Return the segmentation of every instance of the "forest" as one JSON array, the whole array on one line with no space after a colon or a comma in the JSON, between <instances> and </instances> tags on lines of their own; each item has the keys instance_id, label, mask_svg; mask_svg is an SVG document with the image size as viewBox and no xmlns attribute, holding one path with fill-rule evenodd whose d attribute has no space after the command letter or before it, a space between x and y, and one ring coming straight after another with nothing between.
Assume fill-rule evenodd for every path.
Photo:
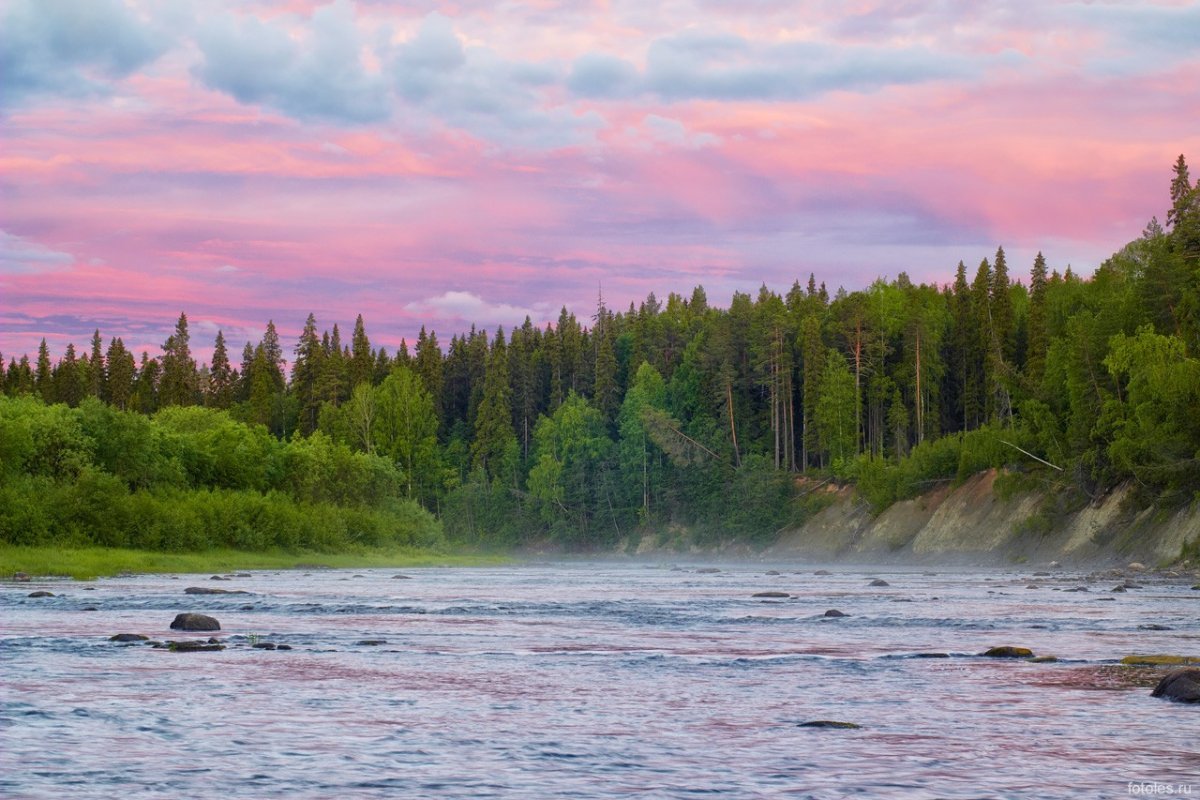
<instances>
[{"instance_id":1,"label":"forest","mask_svg":"<svg viewBox=\"0 0 1200 800\"><path fill-rule=\"evenodd\" d=\"M1081 504L1129 483L1136 503L1178 507L1200 499L1200 190L1181 155L1174 166L1167 213L1087 276L1051 267L1039 253L1031 265L1010 265L1002 247L972 268L961 262L946 285L915 284L903 273L856 291L830 290L811 275L782 294L763 285L755 296L736 292L725 309L711 304L703 288L610 310L601 299L584 321L564 309L555 323L454 333L447 342L430 329L392 353L372 345L361 315L346 340L338 325L324 330L310 313L295 344L287 349L273 323L234 360L220 332L209 364L196 363L185 313L157 354L135 354L97 330L87 348L69 345L55 362L44 339L36 356L10 357L0 376L0 543L35 545L93 544L167 550L292 548L456 544L500 548L547 541L572 550L598 550L677 528L699 544L735 539L763 545L822 506L822 484L853 484L874 509L991 467L1007 467L1015 479L1048 484L1064 502Z\"/></svg>"}]
</instances>

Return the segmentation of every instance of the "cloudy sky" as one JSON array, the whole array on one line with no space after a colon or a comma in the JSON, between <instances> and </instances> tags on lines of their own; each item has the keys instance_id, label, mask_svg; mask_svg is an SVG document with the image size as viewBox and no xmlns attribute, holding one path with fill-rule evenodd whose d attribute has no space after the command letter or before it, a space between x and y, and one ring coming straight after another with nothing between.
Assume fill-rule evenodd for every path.
<instances>
[{"instance_id":1,"label":"cloudy sky","mask_svg":"<svg viewBox=\"0 0 1200 800\"><path fill-rule=\"evenodd\" d=\"M373 341L391 347L426 324L446 339L474 322L487 327L553 319L562 305L590 317L599 284L611 306L704 284L714 304L763 284L784 292L797 277L856 288L904 270L917 280L946 282L960 258L974 265L1004 244L1014 272L1024 273L1040 248L1056 268L1090 269L1164 211L1172 162L1181 151L1200 163L1200 4L1192 2L960 2L956 0L569 0L424 2L273 0L0 0L0 351L7 355L86 342L94 328L155 354L181 310L188 313L197 350L206 355L220 327L237 350L273 317L290 347L310 310L323 327L364 316Z\"/></svg>"}]
</instances>

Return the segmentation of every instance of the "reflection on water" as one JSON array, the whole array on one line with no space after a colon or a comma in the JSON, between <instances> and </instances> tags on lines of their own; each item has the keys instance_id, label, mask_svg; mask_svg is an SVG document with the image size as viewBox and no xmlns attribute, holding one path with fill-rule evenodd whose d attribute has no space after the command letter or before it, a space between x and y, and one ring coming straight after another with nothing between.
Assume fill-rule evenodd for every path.
<instances>
[{"instance_id":1,"label":"reflection on water","mask_svg":"<svg viewBox=\"0 0 1200 800\"><path fill-rule=\"evenodd\" d=\"M1028 572L835 571L823 576L806 567L723 567L719 573L645 565L571 564L407 571L411 580L395 580L392 570L259 573L214 585L251 594L184 595L201 578L156 576L49 585L59 597L30 599L31 584L1 586L0 796L31 798L145 796L180 797L687 797L724 794L741 797L1124 797L1130 780L1200 785L1200 708L1152 700L1148 690L1161 671L1112 665L1130 652L1200 654L1200 595L1181 582L1148 582L1140 589L1112 595L1110 579L1082 592L1063 592L1087 583L1078 574L1031 578ZM160 641L200 636L167 629L181 610L211 614L221 621L224 652L183 653L107 641L116 632L142 633ZM977 658L988 647L1009 644L1060 657L1056 664ZM859 730L797 727L806 720L854 721ZM294 648L275 652L251 646L268 641ZM789 598L752 598L760 591L787 592ZM825 617L835 607L850 616Z\"/></svg>"}]
</instances>

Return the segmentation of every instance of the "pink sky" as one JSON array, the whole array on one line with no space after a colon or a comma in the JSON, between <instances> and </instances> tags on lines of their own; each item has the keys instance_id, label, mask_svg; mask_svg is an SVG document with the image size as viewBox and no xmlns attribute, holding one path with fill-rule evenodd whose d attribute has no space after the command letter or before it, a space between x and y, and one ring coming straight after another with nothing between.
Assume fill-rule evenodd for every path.
<instances>
[{"instance_id":1,"label":"pink sky","mask_svg":"<svg viewBox=\"0 0 1200 800\"><path fill-rule=\"evenodd\" d=\"M82 347L96 328L154 356L182 310L188 313L196 351L206 357L219 327L237 352L273 318L289 348L310 310L322 327L349 327L361 312L373 341L391 348L426 324L445 341L474 322L489 328L555 319L562 305L590 318L599 284L613 308L702 284L715 305L764 283L781 292L811 272L831 287L861 288L879 276L946 282L960 258L972 266L1004 245L1014 273L1025 273L1040 249L1053 267L1089 270L1164 213L1172 163L1181 152L1200 162L1200 4L1127 3L703 0L502 3L266 0L0 0L0 353L32 353L43 336L57 355L69 340Z\"/></svg>"}]
</instances>

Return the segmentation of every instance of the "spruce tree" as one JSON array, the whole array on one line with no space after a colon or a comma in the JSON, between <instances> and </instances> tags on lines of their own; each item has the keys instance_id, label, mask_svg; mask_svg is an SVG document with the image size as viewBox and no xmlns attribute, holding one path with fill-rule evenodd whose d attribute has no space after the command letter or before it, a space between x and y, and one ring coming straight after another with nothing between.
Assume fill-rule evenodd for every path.
<instances>
[{"instance_id":1,"label":"spruce tree","mask_svg":"<svg viewBox=\"0 0 1200 800\"><path fill-rule=\"evenodd\" d=\"M136 371L136 366L133 355L125 347L121 338L115 337L110 342L106 357L108 373L104 400L119 409L128 410L134 394Z\"/></svg>"},{"instance_id":2,"label":"spruce tree","mask_svg":"<svg viewBox=\"0 0 1200 800\"><path fill-rule=\"evenodd\" d=\"M1027 354L1025 373L1035 387L1040 385L1044 373L1046 356L1049 345L1046 315L1046 300L1048 280L1046 262L1043 254L1039 251L1035 259L1031 272Z\"/></svg>"},{"instance_id":3,"label":"spruce tree","mask_svg":"<svg viewBox=\"0 0 1200 800\"><path fill-rule=\"evenodd\" d=\"M351 390L361 383L373 384L374 370L374 357L369 340L365 331L365 326L361 313L356 318L351 345L351 357L349 365L349 374Z\"/></svg>"},{"instance_id":4,"label":"spruce tree","mask_svg":"<svg viewBox=\"0 0 1200 800\"><path fill-rule=\"evenodd\" d=\"M297 428L303 436L307 436L317 429L321 403L318 386L323 357L322 344L317 335L315 315L310 312L295 348L295 358L292 373L291 391L297 400L298 412Z\"/></svg>"},{"instance_id":5,"label":"spruce tree","mask_svg":"<svg viewBox=\"0 0 1200 800\"><path fill-rule=\"evenodd\" d=\"M196 363L190 352L190 338L186 315L181 313L174 334L168 338L162 347L163 351L161 366L162 370L159 389L159 402L162 407L177 405L186 406L195 404L197 395L197 386Z\"/></svg>"},{"instance_id":6,"label":"spruce tree","mask_svg":"<svg viewBox=\"0 0 1200 800\"><path fill-rule=\"evenodd\" d=\"M490 480L509 480L516 465L512 462L517 450L517 440L512 424L511 388L509 379L508 358L503 329L497 331L487 362L482 398L479 403L474 427L475 437L471 447L473 466L482 470Z\"/></svg>"},{"instance_id":7,"label":"spruce tree","mask_svg":"<svg viewBox=\"0 0 1200 800\"><path fill-rule=\"evenodd\" d=\"M39 345L37 363L35 375L35 386L37 394L47 403L55 403L55 397L53 381L52 365L46 340L42 338Z\"/></svg>"},{"instance_id":8,"label":"spruce tree","mask_svg":"<svg viewBox=\"0 0 1200 800\"><path fill-rule=\"evenodd\" d=\"M103 398L105 394L105 385L107 373L103 352L103 345L102 338L97 328L93 334L89 364L89 374L90 380L89 395L96 398Z\"/></svg>"},{"instance_id":9,"label":"spruce tree","mask_svg":"<svg viewBox=\"0 0 1200 800\"><path fill-rule=\"evenodd\" d=\"M218 329L209 374L209 386L208 405L221 409L229 409L233 403L234 387L234 377L228 355L226 342L222 331Z\"/></svg>"}]
</instances>

